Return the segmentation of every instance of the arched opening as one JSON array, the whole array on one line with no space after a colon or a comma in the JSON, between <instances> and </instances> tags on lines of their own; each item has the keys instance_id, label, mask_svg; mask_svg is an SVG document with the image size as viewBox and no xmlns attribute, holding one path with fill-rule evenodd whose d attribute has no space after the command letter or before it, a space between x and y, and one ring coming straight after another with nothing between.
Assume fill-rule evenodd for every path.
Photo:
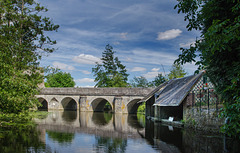
<instances>
[{"instance_id":1,"label":"arched opening","mask_svg":"<svg viewBox=\"0 0 240 153\"><path fill-rule=\"evenodd\" d=\"M62 101L62 105L64 110L75 110L73 111L77 110L77 103L73 98L67 97L68 98L64 98Z\"/></svg>"},{"instance_id":2,"label":"arched opening","mask_svg":"<svg viewBox=\"0 0 240 153\"><path fill-rule=\"evenodd\" d=\"M39 105L38 110L44 111L47 111L48 109L48 102L43 98L38 98L39 102L43 105L41 106L40 107Z\"/></svg>"},{"instance_id":3,"label":"arched opening","mask_svg":"<svg viewBox=\"0 0 240 153\"><path fill-rule=\"evenodd\" d=\"M92 101L92 108L94 112L112 112L112 107L111 105L106 99L102 98L98 98Z\"/></svg>"},{"instance_id":4,"label":"arched opening","mask_svg":"<svg viewBox=\"0 0 240 153\"><path fill-rule=\"evenodd\" d=\"M135 99L131 101L130 101L127 106L128 113L131 114L136 114L139 106L141 105L141 103L137 103L142 99Z\"/></svg>"}]
</instances>

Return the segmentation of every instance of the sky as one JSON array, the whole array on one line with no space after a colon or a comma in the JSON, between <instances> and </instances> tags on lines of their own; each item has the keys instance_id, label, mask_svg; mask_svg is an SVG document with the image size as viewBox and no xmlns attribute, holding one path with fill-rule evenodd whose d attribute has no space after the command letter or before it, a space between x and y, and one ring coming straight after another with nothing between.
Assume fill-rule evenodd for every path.
<instances>
[{"instance_id":1,"label":"sky","mask_svg":"<svg viewBox=\"0 0 240 153\"><path fill-rule=\"evenodd\" d=\"M99 62L106 45L110 44L116 53L114 55L119 58L122 64L126 66L127 72L129 75L129 81L136 77L143 76L151 82L159 73L166 75L170 72L171 66L181 52L180 47L187 48L200 35L198 31L187 31L186 27L187 23L184 19L184 14L178 14L174 7L177 3L177 0L38 0L39 3L50 10L42 15L50 17L54 23L60 25L58 32L47 32L46 34L58 42L55 46L56 50L54 53L44 54L40 63L43 67L49 66L61 69L63 72L67 72L71 74L78 87L93 87L96 83L91 69ZM192 63L183 66L188 75L192 75L197 67Z\"/></svg>"}]
</instances>

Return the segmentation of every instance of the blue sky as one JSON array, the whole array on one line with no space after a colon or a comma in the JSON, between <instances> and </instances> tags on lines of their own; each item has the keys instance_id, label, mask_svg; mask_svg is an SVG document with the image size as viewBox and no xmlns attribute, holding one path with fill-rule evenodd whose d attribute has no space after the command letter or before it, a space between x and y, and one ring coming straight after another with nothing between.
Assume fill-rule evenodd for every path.
<instances>
[{"instance_id":1,"label":"blue sky","mask_svg":"<svg viewBox=\"0 0 240 153\"><path fill-rule=\"evenodd\" d=\"M181 52L179 47L188 47L199 35L199 31L193 31L189 32L186 28L187 22L184 21L184 14L177 14L177 10L174 10L174 6L177 4L177 0L87 0L38 0L42 5L47 7L50 10L42 15L52 18L53 22L60 25L58 32L47 33L50 37L57 40L56 50L55 52L42 57L40 66L50 66L60 68L63 72L70 72L76 83L76 86L87 87L95 85L93 74L91 73L92 69L101 57L106 45L110 44L116 52L115 54L127 69L130 81L135 76L145 76L149 81L153 80L158 73L168 74L173 63ZM190 76L197 68L192 64L187 64L183 67Z\"/></svg>"}]
</instances>

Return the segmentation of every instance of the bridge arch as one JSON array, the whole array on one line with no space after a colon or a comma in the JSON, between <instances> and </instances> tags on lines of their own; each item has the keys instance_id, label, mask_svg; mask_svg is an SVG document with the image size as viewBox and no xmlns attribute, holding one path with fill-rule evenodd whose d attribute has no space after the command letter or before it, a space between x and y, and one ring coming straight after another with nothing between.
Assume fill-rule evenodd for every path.
<instances>
[{"instance_id":1,"label":"bridge arch","mask_svg":"<svg viewBox=\"0 0 240 153\"><path fill-rule=\"evenodd\" d=\"M66 97L62 99L61 103L64 110L77 110L77 106L78 106L76 101L71 97Z\"/></svg>"},{"instance_id":2,"label":"bridge arch","mask_svg":"<svg viewBox=\"0 0 240 153\"><path fill-rule=\"evenodd\" d=\"M48 104L47 100L41 97L37 98L38 100L42 105L43 106L39 106L38 109L39 110L48 110Z\"/></svg>"},{"instance_id":3,"label":"bridge arch","mask_svg":"<svg viewBox=\"0 0 240 153\"><path fill-rule=\"evenodd\" d=\"M137 113L137 111L138 107L142 104L140 103L136 103L138 102L142 99L138 98L136 99L134 99L130 101L127 105L127 110L129 114L133 114Z\"/></svg>"},{"instance_id":4,"label":"bridge arch","mask_svg":"<svg viewBox=\"0 0 240 153\"><path fill-rule=\"evenodd\" d=\"M94 99L91 103L92 111L97 112L103 112L104 110L104 108L107 102L109 102L109 103L111 106L111 111L113 111L113 107L112 102L111 102L108 100L104 98L98 98Z\"/></svg>"}]
</instances>

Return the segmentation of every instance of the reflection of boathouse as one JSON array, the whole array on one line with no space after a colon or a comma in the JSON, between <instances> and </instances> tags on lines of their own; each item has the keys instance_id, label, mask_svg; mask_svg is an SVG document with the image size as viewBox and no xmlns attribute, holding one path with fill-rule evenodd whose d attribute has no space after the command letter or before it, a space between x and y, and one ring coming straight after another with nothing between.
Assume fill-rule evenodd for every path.
<instances>
[{"instance_id":1,"label":"reflection of boathouse","mask_svg":"<svg viewBox=\"0 0 240 153\"><path fill-rule=\"evenodd\" d=\"M190 110L194 110L191 108L197 108L201 111L205 110L210 111L213 106L216 111L217 98L214 94L213 86L203 72L199 74L190 76L171 80L160 85L142 100L146 102L146 116L155 120L162 121L179 121L188 119Z\"/></svg>"}]
</instances>

